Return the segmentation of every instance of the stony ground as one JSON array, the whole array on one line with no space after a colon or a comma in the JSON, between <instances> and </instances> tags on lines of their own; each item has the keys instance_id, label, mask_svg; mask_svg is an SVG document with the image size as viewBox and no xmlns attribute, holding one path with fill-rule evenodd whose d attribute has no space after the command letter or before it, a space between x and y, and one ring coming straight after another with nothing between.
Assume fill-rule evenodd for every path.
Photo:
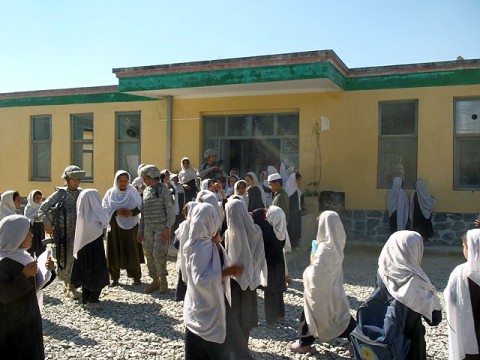
<instances>
[{"instance_id":1,"label":"stony ground","mask_svg":"<svg viewBox=\"0 0 480 360\"><path fill-rule=\"evenodd\" d=\"M86 310L76 301L65 298L61 281L56 281L45 290L43 318L46 359L184 359L184 328L182 318L182 304L174 301L174 292L164 294L156 293L149 295L143 293L144 285L138 286L131 285L131 281L122 273L121 286L103 289L101 299L103 309ZM285 296L286 308L286 322L273 328L260 325L252 330L249 345L255 359L306 359L307 355L299 355L291 353L287 345L296 339L297 320L303 305L303 297L302 273L308 262L309 255L303 250L288 255L290 274L294 280ZM373 290L378 256L381 247L372 244L367 246L347 245L344 267L345 288L355 317L355 311ZM423 266L438 290L443 305L443 294L450 272L455 266L463 261L459 249L430 247L426 249ZM446 320L437 327L431 328L427 326L427 350L429 359L447 359L447 347ZM310 359L341 359L348 358L345 340L335 340L330 343L315 343L318 353ZM177 273L174 267L174 262L169 262L169 279L170 287L175 286ZM263 294L259 291L259 316L262 324L264 318L263 313ZM144 275L142 279L146 284L149 280L146 268L142 268Z\"/></svg>"}]
</instances>

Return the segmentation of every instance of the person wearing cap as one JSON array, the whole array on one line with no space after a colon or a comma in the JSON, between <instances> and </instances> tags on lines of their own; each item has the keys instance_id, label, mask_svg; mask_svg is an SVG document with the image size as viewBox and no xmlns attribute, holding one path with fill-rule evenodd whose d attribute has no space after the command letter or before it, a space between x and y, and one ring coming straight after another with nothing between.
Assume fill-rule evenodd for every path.
<instances>
[{"instance_id":1,"label":"person wearing cap","mask_svg":"<svg viewBox=\"0 0 480 360\"><path fill-rule=\"evenodd\" d=\"M145 287L145 292L150 293L156 290L163 292L168 292L167 269L168 249L171 230L176 218L174 205L171 194L166 185L160 182L160 171L155 165L147 165L142 168L141 173L147 186L144 190L141 209L141 215L137 238L143 244L144 254L146 258L149 275L152 279L152 283Z\"/></svg>"},{"instance_id":2,"label":"person wearing cap","mask_svg":"<svg viewBox=\"0 0 480 360\"><path fill-rule=\"evenodd\" d=\"M61 250L61 256L66 258L59 259L59 271L58 276L64 283L67 296L73 299L79 299L81 294L70 281L73 262L73 246L77 216L76 207L77 198L82 190L79 186L82 179L86 173L80 167L73 165L69 165L65 169L61 176L65 181L64 187L57 187L54 193L49 196L41 205L38 212L38 217L44 224L45 228L45 232L51 236L66 238L66 251Z\"/></svg>"},{"instance_id":3,"label":"person wearing cap","mask_svg":"<svg viewBox=\"0 0 480 360\"><path fill-rule=\"evenodd\" d=\"M207 149L204 154L205 163L202 165L201 169L198 174L199 174L200 179L204 180L207 179L211 179L215 180L219 178L227 178L227 175L222 166L223 161L218 161L218 152L213 149Z\"/></svg>"},{"instance_id":4,"label":"person wearing cap","mask_svg":"<svg viewBox=\"0 0 480 360\"><path fill-rule=\"evenodd\" d=\"M268 181L269 187L273 195L272 204L278 206L284 211L287 223L289 218L289 198L286 192L283 187L283 181L281 175L278 173L274 173L268 176Z\"/></svg>"}]
</instances>

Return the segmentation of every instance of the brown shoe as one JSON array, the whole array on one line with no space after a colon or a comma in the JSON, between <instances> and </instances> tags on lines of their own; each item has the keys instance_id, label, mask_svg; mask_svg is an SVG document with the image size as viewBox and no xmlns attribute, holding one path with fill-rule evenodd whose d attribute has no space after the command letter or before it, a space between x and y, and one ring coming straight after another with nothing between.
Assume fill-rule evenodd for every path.
<instances>
[{"instance_id":1,"label":"brown shoe","mask_svg":"<svg viewBox=\"0 0 480 360\"><path fill-rule=\"evenodd\" d=\"M160 279L160 284L159 291L162 292L168 292L169 290L168 285L168 281L166 276L161 276Z\"/></svg>"},{"instance_id":2,"label":"brown shoe","mask_svg":"<svg viewBox=\"0 0 480 360\"><path fill-rule=\"evenodd\" d=\"M157 279L153 279L153 280L150 284L145 287L144 291L147 293L151 293L159 289L160 289L160 281L157 277Z\"/></svg>"}]
</instances>

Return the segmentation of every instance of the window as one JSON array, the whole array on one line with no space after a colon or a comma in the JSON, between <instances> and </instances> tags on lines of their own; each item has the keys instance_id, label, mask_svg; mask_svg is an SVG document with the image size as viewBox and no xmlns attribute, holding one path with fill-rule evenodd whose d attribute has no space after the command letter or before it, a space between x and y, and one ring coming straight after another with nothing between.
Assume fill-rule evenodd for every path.
<instances>
[{"instance_id":1,"label":"window","mask_svg":"<svg viewBox=\"0 0 480 360\"><path fill-rule=\"evenodd\" d=\"M72 163L82 168L85 172L85 176L82 181L93 181L93 134L94 136L93 127L93 114L76 114L71 116L72 142L73 146L72 157Z\"/></svg>"},{"instance_id":2,"label":"window","mask_svg":"<svg viewBox=\"0 0 480 360\"><path fill-rule=\"evenodd\" d=\"M404 178L404 187L413 188L416 180L417 158L417 131L418 103L416 100L406 101L384 102L379 103L379 143L378 188L391 188L393 178L398 176Z\"/></svg>"},{"instance_id":3,"label":"window","mask_svg":"<svg viewBox=\"0 0 480 360\"><path fill-rule=\"evenodd\" d=\"M39 181L50 181L51 177L51 115L36 115L31 117L31 130L32 146L31 179Z\"/></svg>"},{"instance_id":4,"label":"window","mask_svg":"<svg viewBox=\"0 0 480 360\"><path fill-rule=\"evenodd\" d=\"M141 116L140 112L123 112L116 114L116 146L117 152L116 167L117 171L121 169L130 172L131 179L137 178L137 169L140 164L141 148Z\"/></svg>"},{"instance_id":5,"label":"window","mask_svg":"<svg viewBox=\"0 0 480 360\"><path fill-rule=\"evenodd\" d=\"M455 148L454 167L454 187L457 189L480 189L480 98L475 99L456 99L454 102L454 126L455 130L454 137Z\"/></svg>"},{"instance_id":6,"label":"window","mask_svg":"<svg viewBox=\"0 0 480 360\"><path fill-rule=\"evenodd\" d=\"M299 113L283 113L281 114L251 114L241 115L207 116L203 118L203 126L204 132L203 149L213 148L219 151L219 159L223 160L226 171L234 167L238 168L244 174L253 169L257 156L261 159L263 166L273 165L278 160L285 162L287 167L292 166L298 169L299 165Z\"/></svg>"}]
</instances>

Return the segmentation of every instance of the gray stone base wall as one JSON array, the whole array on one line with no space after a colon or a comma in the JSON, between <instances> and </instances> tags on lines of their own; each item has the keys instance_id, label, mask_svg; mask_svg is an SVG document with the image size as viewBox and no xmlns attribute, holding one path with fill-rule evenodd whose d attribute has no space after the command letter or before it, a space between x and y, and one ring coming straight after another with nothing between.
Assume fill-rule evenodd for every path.
<instances>
[{"instance_id":1,"label":"gray stone base wall","mask_svg":"<svg viewBox=\"0 0 480 360\"><path fill-rule=\"evenodd\" d=\"M375 210L353 210L345 209L341 215L347 235L348 240L364 240L386 242L390 234L387 211ZM444 213L433 213L432 222L434 234L430 241L435 245L460 245L462 236L465 232L473 227L473 221L477 218L478 214Z\"/></svg>"}]
</instances>

